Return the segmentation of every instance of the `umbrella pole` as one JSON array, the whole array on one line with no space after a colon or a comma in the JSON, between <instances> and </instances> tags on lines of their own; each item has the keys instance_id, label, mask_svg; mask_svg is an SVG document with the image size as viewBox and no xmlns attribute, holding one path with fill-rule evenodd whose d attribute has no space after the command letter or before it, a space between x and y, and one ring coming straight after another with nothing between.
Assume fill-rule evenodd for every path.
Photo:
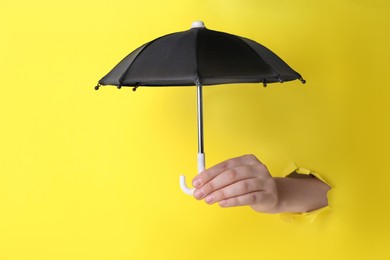
<instances>
[{"instance_id":1,"label":"umbrella pole","mask_svg":"<svg viewBox=\"0 0 390 260\"><path fill-rule=\"evenodd\" d=\"M202 84L197 79L196 83L197 89L197 116L198 138L198 173L199 173L205 170L205 161L204 146L203 125L203 101L202 88ZM193 195L194 190L193 188L189 188L186 184L186 179L184 175L180 175L180 186L183 192L190 195Z\"/></svg>"},{"instance_id":2,"label":"umbrella pole","mask_svg":"<svg viewBox=\"0 0 390 260\"><path fill-rule=\"evenodd\" d=\"M205 170L205 163L204 144L203 123L203 100L202 85L197 79L196 83L197 87L197 116L198 136L198 173L199 173Z\"/></svg>"}]
</instances>

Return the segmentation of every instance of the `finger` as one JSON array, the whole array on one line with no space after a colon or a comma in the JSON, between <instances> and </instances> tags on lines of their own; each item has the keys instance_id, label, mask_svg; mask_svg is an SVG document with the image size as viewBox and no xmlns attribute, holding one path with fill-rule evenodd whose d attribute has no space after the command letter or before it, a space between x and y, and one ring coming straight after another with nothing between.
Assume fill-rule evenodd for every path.
<instances>
[{"instance_id":1,"label":"finger","mask_svg":"<svg viewBox=\"0 0 390 260\"><path fill-rule=\"evenodd\" d=\"M201 187L195 190L194 195L195 199L201 199L208 195L232 184L256 177L255 172L251 166L244 165L236 168L229 169L221 173ZM245 185L247 186L246 182L238 185Z\"/></svg>"},{"instance_id":2,"label":"finger","mask_svg":"<svg viewBox=\"0 0 390 260\"><path fill-rule=\"evenodd\" d=\"M260 179L256 178L250 178L252 179L248 179L237 182L224 188L218 190L210 194L204 198L205 202L209 204L213 204L213 203L225 200L236 197L255 192L264 191L265 185Z\"/></svg>"},{"instance_id":3,"label":"finger","mask_svg":"<svg viewBox=\"0 0 390 260\"><path fill-rule=\"evenodd\" d=\"M265 203L271 196L268 192L264 191L257 191L255 192L254 192L235 197L219 201L218 204L222 207L229 207L242 206L258 204Z\"/></svg>"},{"instance_id":4,"label":"finger","mask_svg":"<svg viewBox=\"0 0 390 260\"><path fill-rule=\"evenodd\" d=\"M209 168L201 173L200 173L193 179L192 183L195 188L199 188L200 187L214 178L222 172L223 172L229 169L244 165L249 165L261 162L253 155L248 154L250 155L245 155L227 160Z\"/></svg>"}]
</instances>

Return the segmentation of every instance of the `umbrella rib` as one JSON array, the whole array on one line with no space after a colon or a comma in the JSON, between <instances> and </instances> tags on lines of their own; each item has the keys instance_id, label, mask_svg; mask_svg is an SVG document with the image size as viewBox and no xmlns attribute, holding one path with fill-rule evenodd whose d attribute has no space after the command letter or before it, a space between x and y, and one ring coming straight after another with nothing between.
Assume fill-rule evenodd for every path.
<instances>
[{"instance_id":1,"label":"umbrella rib","mask_svg":"<svg viewBox=\"0 0 390 260\"><path fill-rule=\"evenodd\" d=\"M266 63L270 69L273 73L279 80L280 82L284 82L283 81L280 77L280 74L276 72L270 64L262 57L255 51L257 50L254 50L252 46L251 46L246 42L245 41L243 37L238 37L241 41L245 43L247 47L248 46L259 58L260 56L260 59L264 61L265 65ZM265 84L267 83L265 78L263 78L263 83Z\"/></svg>"},{"instance_id":2,"label":"umbrella rib","mask_svg":"<svg viewBox=\"0 0 390 260\"><path fill-rule=\"evenodd\" d=\"M125 71L119 79L118 81L120 85L117 87L121 87L122 85L122 81L127 75L130 69L135 62L146 48L151 44L157 40L165 36L161 36L143 45L145 46L142 49L137 55ZM136 87L139 87L137 86L139 85L135 84Z\"/></svg>"}]
</instances>

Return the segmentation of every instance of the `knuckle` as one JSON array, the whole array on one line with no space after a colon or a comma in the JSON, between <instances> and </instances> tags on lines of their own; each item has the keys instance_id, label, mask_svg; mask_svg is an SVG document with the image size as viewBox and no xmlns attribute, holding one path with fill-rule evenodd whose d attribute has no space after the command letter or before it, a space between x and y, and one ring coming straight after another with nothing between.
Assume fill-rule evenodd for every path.
<instances>
[{"instance_id":1,"label":"knuckle","mask_svg":"<svg viewBox=\"0 0 390 260\"><path fill-rule=\"evenodd\" d=\"M207 172L201 172L203 173L199 173L193 180L193 182L196 181L200 182L202 185L206 183L208 178L207 176Z\"/></svg>"},{"instance_id":2,"label":"knuckle","mask_svg":"<svg viewBox=\"0 0 390 260\"><path fill-rule=\"evenodd\" d=\"M257 157L255 155L251 154L247 154L243 156L243 157L249 161L253 161L257 160Z\"/></svg>"},{"instance_id":3,"label":"knuckle","mask_svg":"<svg viewBox=\"0 0 390 260\"><path fill-rule=\"evenodd\" d=\"M255 169L255 171L257 171L260 175L265 176L263 175L268 175L269 173L268 168L266 167L267 166L261 163L257 163L259 164L253 165Z\"/></svg>"},{"instance_id":4,"label":"knuckle","mask_svg":"<svg viewBox=\"0 0 390 260\"><path fill-rule=\"evenodd\" d=\"M247 193L248 192L252 191L252 184L249 179L248 181L246 181L242 184L244 185L244 189Z\"/></svg>"},{"instance_id":5,"label":"knuckle","mask_svg":"<svg viewBox=\"0 0 390 260\"><path fill-rule=\"evenodd\" d=\"M262 164L257 157L253 154L247 154L243 156L244 160L249 164Z\"/></svg>"},{"instance_id":6,"label":"knuckle","mask_svg":"<svg viewBox=\"0 0 390 260\"><path fill-rule=\"evenodd\" d=\"M219 191L214 192L214 195L215 199L219 201L220 200L226 199L225 194L226 193L222 190L217 190Z\"/></svg>"},{"instance_id":7,"label":"knuckle","mask_svg":"<svg viewBox=\"0 0 390 260\"><path fill-rule=\"evenodd\" d=\"M243 181L241 184L241 192L243 193L250 192L251 190L252 185L251 184L249 181Z\"/></svg>"},{"instance_id":8,"label":"knuckle","mask_svg":"<svg viewBox=\"0 0 390 260\"><path fill-rule=\"evenodd\" d=\"M249 197L249 203L252 204L256 203L260 201L260 197L261 197L259 193L257 192L255 193L251 193Z\"/></svg>"},{"instance_id":9,"label":"knuckle","mask_svg":"<svg viewBox=\"0 0 390 260\"><path fill-rule=\"evenodd\" d=\"M224 171L228 169L229 169L230 163L230 161L228 160L226 161L225 161L221 163L220 162L220 166L222 170L223 171Z\"/></svg>"},{"instance_id":10,"label":"knuckle","mask_svg":"<svg viewBox=\"0 0 390 260\"><path fill-rule=\"evenodd\" d=\"M205 185L205 189L206 193L209 193L213 191L215 187L215 185L212 181L210 182Z\"/></svg>"},{"instance_id":11,"label":"knuckle","mask_svg":"<svg viewBox=\"0 0 390 260\"><path fill-rule=\"evenodd\" d=\"M227 180L230 182L235 182L233 181L237 180L238 174L237 170L233 168L232 170L231 168L227 174Z\"/></svg>"}]
</instances>

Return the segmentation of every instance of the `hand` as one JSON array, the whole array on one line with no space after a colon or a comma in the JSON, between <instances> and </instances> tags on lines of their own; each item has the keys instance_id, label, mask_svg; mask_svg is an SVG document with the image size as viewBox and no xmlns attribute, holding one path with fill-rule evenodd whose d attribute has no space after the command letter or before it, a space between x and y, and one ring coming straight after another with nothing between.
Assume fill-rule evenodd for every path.
<instances>
[{"instance_id":1,"label":"hand","mask_svg":"<svg viewBox=\"0 0 390 260\"><path fill-rule=\"evenodd\" d=\"M303 178L279 178L271 176L266 166L259 161L254 155L246 155L228 160L214 166L197 175L193 180L192 184L196 188L194 192L194 197L199 200L203 200L209 204L217 203L222 207L242 206L247 205L252 207L255 211L269 213L273 213L292 212L299 213L312 211L328 205L327 193L332 188L327 184L312 176L303 176Z\"/></svg>"},{"instance_id":2,"label":"hand","mask_svg":"<svg viewBox=\"0 0 390 260\"><path fill-rule=\"evenodd\" d=\"M278 198L276 184L274 179L270 174L266 166L259 161L254 155L246 155L227 160L212 167L199 174L193 179L192 183L195 188L194 197L199 200L203 199L206 203L211 204L217 203L222 207L243 206L248 205L257 211L273 213L277 205Z\"/></svg>"}]
</instances>

